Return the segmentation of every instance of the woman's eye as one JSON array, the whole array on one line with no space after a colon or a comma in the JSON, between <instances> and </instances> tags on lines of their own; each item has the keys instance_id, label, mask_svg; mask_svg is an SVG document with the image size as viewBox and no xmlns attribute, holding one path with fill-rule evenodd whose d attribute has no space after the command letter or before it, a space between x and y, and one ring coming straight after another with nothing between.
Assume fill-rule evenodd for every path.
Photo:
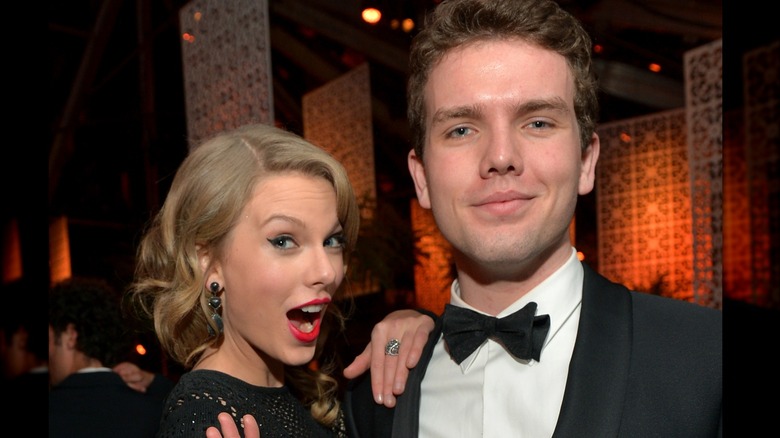
<instances>
[{"instance_id":1,"label":"woman's eye","mask_svg":"<svg viewBox=\"0 0 780 438\"><path fill-rule=\"evenodd\" d=\"M292 248L296 245L294 239L290 236L278 236L267 240L275 247L282 249L287 249Z\"/></svg>"},{"instance_id":2,"label":"woman's eye","mask_svg":"<svg viewBox=\"0 0 780 438\"><path fill-rule=\"evenodd\" d=\"M326 247L338 248L342 248L344 247L346 242L344 236L342 235L335 235L326 239L324 243Z\"/></svg>"}]
</instances>

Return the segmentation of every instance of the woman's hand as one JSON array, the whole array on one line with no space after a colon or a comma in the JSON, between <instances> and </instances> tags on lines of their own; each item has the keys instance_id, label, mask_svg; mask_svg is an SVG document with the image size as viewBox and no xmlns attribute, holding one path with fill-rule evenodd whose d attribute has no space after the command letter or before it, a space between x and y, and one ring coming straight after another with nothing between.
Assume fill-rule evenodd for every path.
<instances>
[{"instance_id":1,"label":"woman's hand","mask_svg":"<svg viewBox=\"0 0 780 438\"><path fill-rule=\"evenodd\" d=\"M218 428L214 426L209 427L206 431L206 438L241 438L238 428L231 415L226 412L223 412L218 415L218 419L222 433ZM247 414L242 417L244 428L244 438L260 438L260 433L258 424L252 415Z\"/></svg>"},{"instance_id":2,"label":"woman's hand","mask_svg":"<svg viewBox=\"0 0 780 438\"><path fill-rule=\"evenodd\" d=\"M394 407L396 402L395 397L403 393L410 369L417 365L429 334L434 329L434 322L431 317L415 310L398 310L389 314L381 321L374 326L371 336L371 340L362 353L355 358L351 364L344 369L344 376L350 379L357 377L370 368L372 389L376 403L383 404L388 407ZM397 339L400 343L397 356L385 355L385 347L391 339Z\"/></svg>"}]
</instances>

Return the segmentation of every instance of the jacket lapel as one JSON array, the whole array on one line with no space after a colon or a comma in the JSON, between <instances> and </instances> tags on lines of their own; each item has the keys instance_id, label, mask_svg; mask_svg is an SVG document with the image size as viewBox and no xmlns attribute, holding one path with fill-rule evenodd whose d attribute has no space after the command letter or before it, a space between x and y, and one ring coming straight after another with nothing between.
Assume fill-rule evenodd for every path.
<instances>
[{"instance_id":1,"label":"jacket lapel","mask_svg":"<svg viewBox=\"0 0 780 438\"><path fill-rule=\"evenodd\" d=\"M632 319L630 295L625 287L611 282L583 263L584 277L582 306L577 338L571 361L562 406L553 437L581 436L582 431L588 431L588 436L617 436L622 414L630 364ZM417 366L411 369L404 394L397 399L393 422L393 437L418 437L421 383L433 353L433 349L441 334L442 319L438 318Z\"/></svg>"},{"instance_id":2,"label":"jacket lapel","mask_svg":"<svg viewBox=\"0 0 780 438\"><path fill-rule=\"evenodd\" d=\"M553 437L581 436L582 431L588 431L588 436L617 436L624 404L631 354L632 334L632 316L630 295L625 287L611 282L584 264L584 280L582 304L577 337L571 361L562 406Z\"/></svg>"}]
</instances>

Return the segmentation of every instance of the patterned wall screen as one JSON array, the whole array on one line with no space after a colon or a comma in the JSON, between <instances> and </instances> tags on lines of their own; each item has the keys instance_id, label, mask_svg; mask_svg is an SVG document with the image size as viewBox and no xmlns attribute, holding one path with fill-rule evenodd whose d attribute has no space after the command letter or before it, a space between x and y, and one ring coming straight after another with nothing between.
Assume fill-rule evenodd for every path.
<instances>
[{"instance_id":1,"label":"patterned wall screen","mask_svg":"<svg viewBox=\"0 0 780 438\"><path fill-rule=\"evenodd\" d=\"M780 118L780 40L767 46L750 52L743 58L745 143L747 147L747 169L749 181L748 187L749 191L752 264L752 292L758 305L780 306L780 129L778 122Z\"/></svg>"},{"instance_id":2,"label":"patterned wall screen","mask_svg":"<svg viewBox=\"0 0 780 438\"><path fill-rule=\"evenodd\" d=\"M722 304L722 253L723 233L722 210L723 189L722 84L722 40L718 40L684 54L685 71L687 144L691 192L692 233L693 245L693 302L711 307L720 308Z\"/></svg>"},{"instance_id":3,"label":"patterned wall screen","mask_svg":"<svg viewBox=\"0 0 780 438\"><path fill-rule=\"evenodd\" d=\"M267 0L193 0L179 10L180 18L187 127L190 147L218 132L249 123L274 124L272 87L271 54Z\"/></svg>"},{"instance_id":4,"label":"patterned wall screen","mask_svg":"<svg viewBox=\"0 0 780 438\"><path fill-rule=\"evenodd\" d=\"M723 187L722 40L717 41L685 53L686 108L605 124L599 128L602 150L597 169L597 201L599 270L608 277L638 290L659 294L716 308L722 308Z\"/></svg>"},{"instance_id":5,"label":"patterned wall screen","mask_svg":"<svg viewBox=\"0 0 780 438\"><path fill-rule=\"evenodd\" d=\"M304 95L302 100L304 137L334 155L346 168L361 206L361 215L364 227L374 216L376 197L376 187L370 81L368 64L364 64L321 87ZM361 282L354 278L349 290L355 295L378 291L378 286L370 273Z\"/></svg>"},{"instance_id":6,"label":"patterned wall screen","mask_svg":"<svg viewBox=\"0 0 780 438\"><path fill-rule=\"evenodd\" d=\"M451 247L441 234L435 222L431 211L421 207L416 199L412 199L411 204L411 218L415 241L416 260L414 271L416 306L440 314L444 309L444 305L449 302L450 294L450 286L455 274L451 253Z\"/></svg>"},{"instance_id":7,"label":"patterned wall screen","mask_svg":"<svg viewBox=\"0 0 780 438\"><path fill-rule=\"evenodd\" d=\"M690 184L685 135L685 109L678 109L643 117L604 124L598 130L601 140L601 151L596 175L599 269L604 276L635 289L691 301L693 293Z\"/></svg>"},{"instance_id":8,"label":"patterned wall screen","mask_svg":"<svg viewBox=\"0 0 780 438\"><path fill-rule=\"evenodd\" d=\"M362 65L321 87L304 95L302 104L303 112L304 135L306 139L330 152L345 166L358 197L362 205L371 205L376 198L376 190L370 80L368 63ZM362 213L371 215L371 210Z\"/></svg>"}]
</instances>

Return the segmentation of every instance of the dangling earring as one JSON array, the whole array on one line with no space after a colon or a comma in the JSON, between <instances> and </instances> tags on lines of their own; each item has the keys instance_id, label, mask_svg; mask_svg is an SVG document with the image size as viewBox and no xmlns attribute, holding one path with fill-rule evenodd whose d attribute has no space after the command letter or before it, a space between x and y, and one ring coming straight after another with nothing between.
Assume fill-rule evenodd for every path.
<instances>
[{"instance_id":1,"label":"dangling earring","mask_svg":"<svg viewBox=\"0 0 780 438\"><path fill-rule=\"evenodd\" d=\"M213 313L212 313L211 317L217 326L220 335L223 331L223 322L221 317L217 311L221 306L221 298L218 297L217 294L221 290L218 282L213 282L210 284L210 288L212 295L209 299L208 304L212 309ZM208 331L211 336L215 336L217 335L211 325L208 325Z\"/></svg>"}]
</instances>

